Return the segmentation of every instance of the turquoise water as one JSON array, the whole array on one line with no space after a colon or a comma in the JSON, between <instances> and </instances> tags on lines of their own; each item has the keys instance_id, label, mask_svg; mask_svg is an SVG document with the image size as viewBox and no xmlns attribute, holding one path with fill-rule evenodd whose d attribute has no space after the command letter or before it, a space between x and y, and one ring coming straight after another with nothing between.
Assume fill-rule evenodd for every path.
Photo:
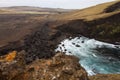
<instances>
[{"instance_id":1,"label":"turquoise water","mask_svg":"<svg viewBox=\"0 0 120 80\"><path fill-rule=\"evenodd\" d=\"M66 53L68 55L74 55L81 59L80 60L79 63L80 61L81 66L83 66L88 73L89 75L102 74L111 74L113 73L120 74L120 45L116 45L103 42L98 41L94 39L90 39L85 37L75 37L77 38L66 39L61 42L61 44L59 44L57 49L54 51L60 51Z\"/></svg>"}]
</instances>

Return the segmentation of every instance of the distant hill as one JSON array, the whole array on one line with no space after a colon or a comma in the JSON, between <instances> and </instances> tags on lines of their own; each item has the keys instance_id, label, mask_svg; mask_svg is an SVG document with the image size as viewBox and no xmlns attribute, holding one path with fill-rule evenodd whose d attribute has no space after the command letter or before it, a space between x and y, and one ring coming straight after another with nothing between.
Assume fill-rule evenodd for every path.
<instances>
[{"instance_id":1,"label":"distant hill","mask_svg":"<svg viewBox=\"0 0 120 80\"><path fill-rule=\"evenodd\" d=\"M70 9L66 9L54 8L44 8L38 7L24 6L14 6L10 7L1 7L0 9L0 13L28 13L37 14L41 14L42 11L42 14L46 14L59 13L65 13L71 11Z\"/></svg>"}]
</instances>

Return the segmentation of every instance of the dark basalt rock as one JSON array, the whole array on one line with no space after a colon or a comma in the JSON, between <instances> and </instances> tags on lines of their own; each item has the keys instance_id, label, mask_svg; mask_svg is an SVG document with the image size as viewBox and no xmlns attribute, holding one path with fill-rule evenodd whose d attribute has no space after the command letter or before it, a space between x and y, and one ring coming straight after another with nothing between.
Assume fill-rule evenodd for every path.
<instances>
[{"instance_id":1,"label":"dark basalt rock","mask_svg":"<svg viewBox=\"0 0 120 80\"><path fill-rule=\"evenodd\" d=\"M71 43L74 45L75 45L75 43Z\"/></svg>"},{"instance_id":2,"label":"dark basalt rock","mask_svg":"<svg viewBox=\"0 0 120 80\"><path fill-rule=\"evenodd\" d=\"M84 43L84 41L80 42L83 43Z\"/></svg>"},{"instance_id":3,"label":"dark basalt rock","mask_svg":"<svg viewBox=\"0 0 120 80\"><path fill-rule=\"evenodd\" d=\"M53 52L52 48L53 50L54 48L54 47L52 43L52 42L49 41L47 36L43 35L45 36L42 35L45 33L41 33L37 32L38 33L35 33L27 38L25 41L25 49L28 54L26 54L26 61L29 61L27 62L32 61L35 59L40 58L48 58L54 55Z\"/></svg>"},{"instance_id":4,"label":"dark basalt rock","mask_svg":"<svg viewBox=\"0 0 120 80\"><path fill-rule=\"evenodd\" d=\"M80 45L76 45L76 47L80 47Z\"/></svg>"},{"instance_id":5,"label":"dark basalt rock","mask_svg":"<svg viewBox=\"0 0 120 80\"><path fill-rule=\"evenodd\" d=\"M45 25L41 27L35 32L25 38L24 45L25 47L24 48L27 53L26 56L26 60L28 63L31 62L36 59L47 58L53 57L55 54L54 55L54 50L57 45L57 42L54 42L57 37L61 36L61 33L58 31L54 32L54 31L55 30L50 28L48 23L45 24Z\"/></svg>"}]
</instances>

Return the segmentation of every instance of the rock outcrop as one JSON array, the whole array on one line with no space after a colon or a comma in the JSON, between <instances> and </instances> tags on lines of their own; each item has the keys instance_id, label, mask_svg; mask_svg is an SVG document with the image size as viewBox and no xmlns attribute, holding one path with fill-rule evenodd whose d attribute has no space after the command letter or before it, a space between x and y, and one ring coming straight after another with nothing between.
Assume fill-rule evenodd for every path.
<instances>
[{"instance_id":1,"label":"rock outcrop","mask_svg":"<svg viewBox=\"0 0 120 80\"><path fill-rule=\"evenodd\" d=\"M81 67L79 63L79 59L73 56L69 56L62 54L64 53L59 53L54 56L53 58L49 59L39 59L35 61L34 61L28 65L25 65L24 61L23 56L22 54L20 58L20 54L26 53L23 51L19 53L19 56L16 56L16 59L12 60L14 61L8 62L0 62L1 63L0 68L0 79L5 80L89 80L87 76L87 74L85 70ZM11 55L10 53L9 55Z\"/></svg>"},{"instance_id":2,"label":"rock outcrop","mask_svg":"<svg viewBox=\"0 0 120 80\"><path fill-rule=\"evenodd\" d=\"M40 59L36 60L31 63L27 65L25 62L24 57L26 52L25 51L17 52L15 58L14 57L9 61L3 60L7 57L13 55L14 55L15 50L12 54L12 52L5 56L4 56L2 61L0 61L0 80L118 80L120 79L120 75L118 74L109 74L103 75L105 74L100 74L93 76L88 76L85 70L81 67L79 63L79 59L74 56L71 56L65 55L62 53L57 53L54 57L47 59Z\"/></svg>"}]
</instances>

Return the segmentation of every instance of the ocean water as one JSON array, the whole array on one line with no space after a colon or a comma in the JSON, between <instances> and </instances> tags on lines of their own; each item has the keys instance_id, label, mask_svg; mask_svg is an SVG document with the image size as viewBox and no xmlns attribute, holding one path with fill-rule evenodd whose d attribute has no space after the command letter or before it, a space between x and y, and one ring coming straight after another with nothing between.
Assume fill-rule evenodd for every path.
<instances>
[{"instance_id":1,"label":"ocean water","mask_svg":"<svg viewBox=\"0 0 120 80\"><path fill-rule=\"evenodd\" d=\"M63 40L61 43L62 44L59 44L57 49L55 49L56 53L58 51L63 52L67 55L73 55L77 56L80 60L79 63L80 63L82 67L84 67L88 74L88 75L92 76L90 75L103 74L120 74L120 45L116 45L103 42L98 41L94 39L90 39L85 37L74 37L76 38L71 38Z\"/></svg>"}]
</instances>

